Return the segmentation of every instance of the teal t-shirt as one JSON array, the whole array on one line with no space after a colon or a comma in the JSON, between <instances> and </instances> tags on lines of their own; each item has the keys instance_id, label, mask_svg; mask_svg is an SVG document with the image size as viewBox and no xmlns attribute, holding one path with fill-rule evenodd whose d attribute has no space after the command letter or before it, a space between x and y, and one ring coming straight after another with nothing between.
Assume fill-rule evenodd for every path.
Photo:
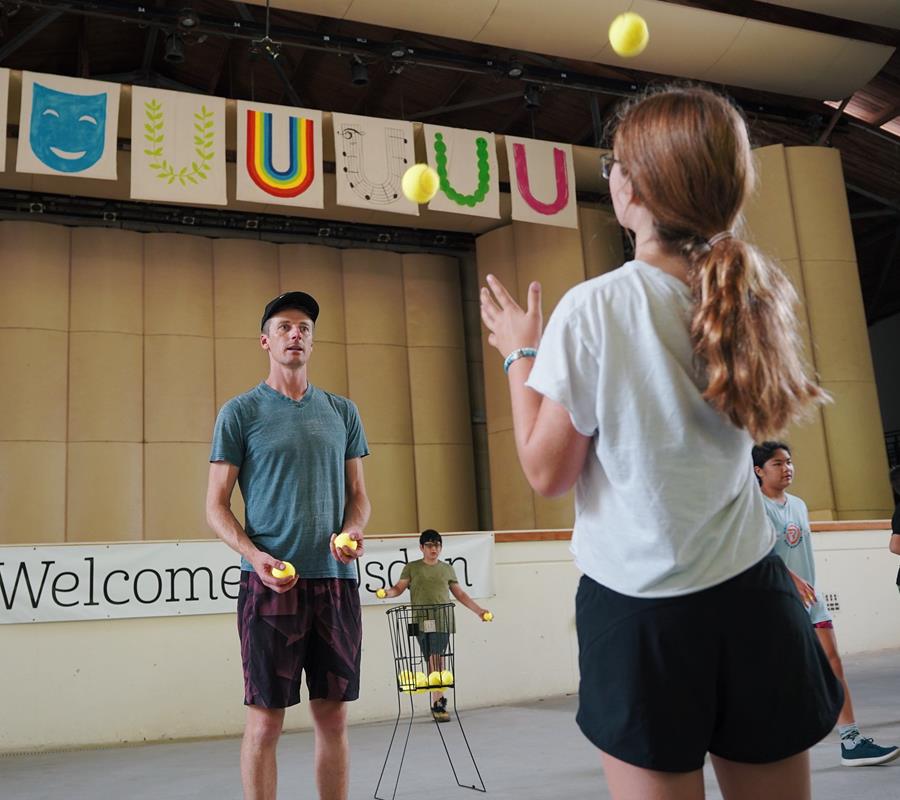
<instances>
[{"instance_id":1,"label":"teal t-shirt","mask_svg":"<svg viewBox=\"0 0 900 800\"><path fill-rule=\"evenodd\" d=\"M788 568L816 588L815 565L807 506L801 498L785 493L786 501L783 505L762 494L767 515L774 529L776 536L774 552L782 558ZM821 596L809 609L810 616L813 623L828 621L831 617Z\"/></svg>"},{"instance_id":2,"label":"teal t-shirt","mask_svg":"<svg viewBox=\"0 0 900 800\"><path fill-rule=\"evenodd\" d=\"M356 566L340 564L331 554L329 544L331 534L342 530L345 500L345 460L368 455L368 446L356 406L350 400L310 385L301 400L295 401L263 383L225 403L219 412L214 429L210 462L225 461L239 468L238 481L246 506L245 530L257 548L281 560L290 561L301 578L356 578ZM251 565L242 558L242 570L252 570Z\"/></svg>"}]
</instances>

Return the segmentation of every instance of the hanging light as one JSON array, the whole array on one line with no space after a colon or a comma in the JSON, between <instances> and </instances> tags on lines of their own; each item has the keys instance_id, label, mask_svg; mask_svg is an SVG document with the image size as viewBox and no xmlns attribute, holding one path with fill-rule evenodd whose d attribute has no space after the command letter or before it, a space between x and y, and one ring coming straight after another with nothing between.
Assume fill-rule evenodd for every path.
<instances>
[{"instance_id":1,"label":"hanging light","mask_svg":"<svg viewBox=\"0 0 900 800\"><path fill-rule=\"evenodd\" d=\"M368 84L369 80L368 66L357 57L356 55L351 63L351 81L354 86L364 86Z\"/></svg>"},{"instance_id":2,"label":"hanging light","mask_svg":"<svg viewBox=\"0 0 900 800\"><path fill-rule=\"evenodd\" d=\"M181 35L176 32L171 32L166 36L164 48L164 60L169 63L178 64L183 63L185 59L184 50L184 41Z\"/></svg>"}]
</instances>

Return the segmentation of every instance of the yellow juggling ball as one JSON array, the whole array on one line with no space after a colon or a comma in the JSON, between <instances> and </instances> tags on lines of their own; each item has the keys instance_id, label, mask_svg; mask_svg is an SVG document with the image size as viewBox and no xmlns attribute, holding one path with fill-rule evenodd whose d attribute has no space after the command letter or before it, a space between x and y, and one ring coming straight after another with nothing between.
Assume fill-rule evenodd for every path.
<instances>
[{"instance_id":1,"label":"yellow juggling ball","mask_svg":"<svg viewBox=\"0 0 900 800\"><path fill-rule=\"evenodd\" d=\"M436 171L426 164L421 163L412 165L402 176L401 186L403 193L407 199L416 204L423 204L429 202L435 195L441 183Z\"/></svg>"},{"instance_id":2,"label":"yellow juggling ball","mask_svg":"<svg viewBox=\"0 0 900 800\"><path fill-rule=\"evenodd\" d=\"M350 535L346 533L339 533L334 540L334 545L336 549L346 547L354 551L358 548L358 542L350 537Z\"/></svg>"},{"instance_id":3,"label":"yellow juggling ball","mask_svg":"<svg viewBox=\"0 0 900 800\"><path fill-rule=\"evenodd\" d=\"M617 16L610 25L609 32L609 39L614 52L623 57L633 57L639 55L647 46L649 39L649 33L647 23L639 14L632 12L627 12Z\"/></svg>"},{"instance_id":4,"label":"yellow juggling ball","mask_svg":"<svg viewBox=\"0 0 900 800\"><path fill-rule=\"evenodd\" d=\"M294 566L290 562L284 561L284 569L273 568L271 571L272 576L279 579L293 577L296 573Z\"/></svg>"}]
</instances>

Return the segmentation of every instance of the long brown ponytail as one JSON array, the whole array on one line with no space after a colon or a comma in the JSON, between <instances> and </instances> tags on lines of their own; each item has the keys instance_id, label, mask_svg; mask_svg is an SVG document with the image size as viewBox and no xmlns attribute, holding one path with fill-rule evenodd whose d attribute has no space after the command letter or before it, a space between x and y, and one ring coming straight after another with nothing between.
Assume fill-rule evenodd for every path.
<instances>
[{"instance_id":1,"label":"long brown ponytail","mask_svg":"<svg viewBox=\"0 0 900 800\"><path fill-rule=\"evenodd\" d=\"M669 87L633 103L620 112L615 133L616 156L631 183L634 195L654 216L658 238L667 249L685 256L689 264L689 280L695 301L690 330L696 358L704 368L707 380L703 398L758 440L776 435L829 396L808 377L793 313L797 295L782 270L739 236L740 211L756 180L746 126L739 112L723 97L699 87Z\"/></svg>"}]
</instances>

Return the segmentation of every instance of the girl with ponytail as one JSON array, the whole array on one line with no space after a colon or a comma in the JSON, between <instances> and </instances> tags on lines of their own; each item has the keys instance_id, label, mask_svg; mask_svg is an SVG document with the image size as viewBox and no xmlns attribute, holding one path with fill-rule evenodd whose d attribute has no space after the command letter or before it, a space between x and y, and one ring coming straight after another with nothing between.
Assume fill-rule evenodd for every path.
<instances>
[{"instance_id":1,"label":"girl with ponytail","mask_svg":"<svg viewBox=\"0 0 900 800\"><path fill-rule=\"evenodd\" d=\"M794 321L795 293L780 269L740 237L741 210L754 182L753 161L744 119L726 99L699 87L663 89L627 105L618 116L612 153L602 159L617 219L634 236L635 258L617 270L574 287L561 300L542 335L539 284L531 283L525 310L492 275L481 292L481 315L508 374L518 458L533 489L551 497L575 488L576 519L571 547L582 576L575 601L581 675L578 724L599 750L613 798L702 799L702 765L709 752L725 799L801 800L810 796L808 749L832 729L842 703L842 691L810 627L804 604L781 560L771 554L774 543L749 456L752 441L772 436L828 397L806 373Z\"/></svg>"}]
</instances>

